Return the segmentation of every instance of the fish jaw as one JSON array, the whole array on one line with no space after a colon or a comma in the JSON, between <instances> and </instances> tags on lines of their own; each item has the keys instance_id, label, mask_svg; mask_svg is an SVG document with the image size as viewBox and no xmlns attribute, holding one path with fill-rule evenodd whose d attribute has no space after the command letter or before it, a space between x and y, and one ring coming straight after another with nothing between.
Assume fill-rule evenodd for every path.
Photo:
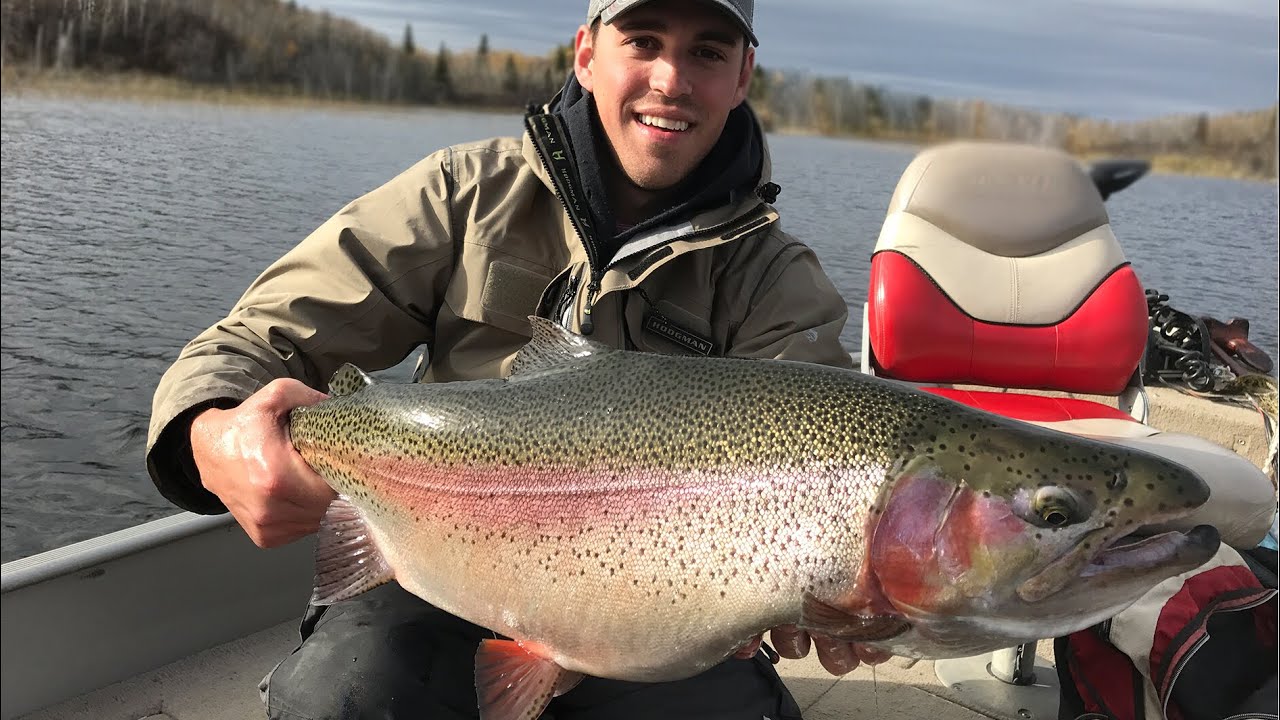
<instances>
[{"instance_id":1,"label":"fish jaw","mask_svg":"<svg viewBox=\"0 0 1280 720\"><path fill-rule=\"evenodd\" d=\"M1127 537L1106 545L1098 552L1065 558L1072 572L1072 593L1089 595L1095 601L1122 609L1164 577L1186 572L1207 562L1219 550L1220 536L1216 528L1202 524L1187 532L1172 531L1142 539ZM1060 584L1061 580L1041 581L1060 567L1051 567L1018 586L1017 593L1022 599L1042 609L1051 610L1062 604L1062 600L1053 598L1051 588Z\"/></svg>"}]
</instances>

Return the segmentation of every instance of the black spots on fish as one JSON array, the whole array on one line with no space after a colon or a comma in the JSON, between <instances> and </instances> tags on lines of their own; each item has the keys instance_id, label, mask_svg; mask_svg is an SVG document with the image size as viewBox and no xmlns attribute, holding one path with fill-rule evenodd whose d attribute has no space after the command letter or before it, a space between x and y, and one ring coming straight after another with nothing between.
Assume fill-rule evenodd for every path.
<instances>
[{"instance_id":1,"label":"black spots on fish","mask_svg":"<svg viewBox=\"0 0 1280 720\"><path fill-rule=\"evenodd\" d=\"M1167 511L1168 507L1166 503L1160 502L1157 507L1158 511L1163 512Z\"/></svg>"},{"instance_id":2,"label":"black spots on fish","mask_svg":"<svg viewBox=\"0 0 1280 720\"><path fill-rule=\"evenodd\" d=\"M1123 504L1127 507L1131 507L1134 505L1134 501L1132 497L1127 497L1123 500Z\"/></svg>"},{"instance_id":3,"label":"black spots on fish","mask_svg":"<svg viewBox=\"0 0 1280 720\"><path fill-rule=\"evenodd\" d=\"M1145 488L1149 491L1154 491L1155 487L1154 483L1147 483Z\"/></svg>"},{"instance_id":4,"label":"black spots on fish","mask_svg":"<svg viewBox=\"0 0 1280 720\"><path fill-rule=\"evenodd\" d=\"M982 493L982 497L985 498L990 498L992 493L988 490L983 490ZM966 468L967 470L967 465Z\"/></svg>"},{"instance_id":5,"label":"black spots on fish","mask_svg":"<svg viewBox=\"0 0 1280 720\"><path fill-rule=\"evenodd\" d=\"M1039 532L1035 532L1037 533L1034 533L1034 539L1039 540L1043 539L1043 533Z\"/></svg>"}]
</instances>

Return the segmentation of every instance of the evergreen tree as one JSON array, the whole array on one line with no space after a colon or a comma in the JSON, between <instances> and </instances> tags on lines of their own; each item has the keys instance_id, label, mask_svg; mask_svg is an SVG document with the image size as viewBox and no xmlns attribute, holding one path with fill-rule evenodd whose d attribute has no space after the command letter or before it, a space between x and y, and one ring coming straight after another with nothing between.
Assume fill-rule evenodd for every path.
<instances>
[{"instance_id":1,"label":"evergreen tree","mask_svg":"<svg viewBox=\"0 0 1280 720\"><path fill-rule=\"evenodd\" d=\"M406 23L403 42L403 50L404 54L412 56L416 51L411 24Z\"/></svg>"},{"instance_id":2,"label":"evergreen tree","mask_svg":"<svg viewBox=\"0 0 1280 720\"><path fill-rule=\"evenodd\" d=\"M763 67L758 64L754 66L752 81L749 90L748 98L753 104L760 105L767 104L769 99L769 78L767 73Z\"/></svg>"},{"instance_id":3,"label":"evergreen tree","mask_svg":"<svg viewBox=\"0 0 1280 720\"><path fill-rule=\"evenodd\" d=\"M447 49L442 41L436 60L434 78L437 86L446 97L452 94L452 82L449 67L449 57Z\"/></svg>"},{"instance_id":4,"label":"evergreen tree","mask_svg":"<svg viewBox=\"0 0 1280 720\"><path fill-rule=\"evenodd\" d=\"M503 90L509 93L515 93L519 87L519 74L514 59L514 55L508 54L505 62L503 80Z\"/></svg>"},{"instance_id":5,"label":"evergreen tree","mask_svg":"<svg viewBox=\"0 0 1280 720\"><path fill-rule=\"evenodd\" d=\"M563 77L567 72L569 67L569 61L571 54L571 46L558 45L555 51L555 71L558 75Z\"/></svg>"}]
</instances>

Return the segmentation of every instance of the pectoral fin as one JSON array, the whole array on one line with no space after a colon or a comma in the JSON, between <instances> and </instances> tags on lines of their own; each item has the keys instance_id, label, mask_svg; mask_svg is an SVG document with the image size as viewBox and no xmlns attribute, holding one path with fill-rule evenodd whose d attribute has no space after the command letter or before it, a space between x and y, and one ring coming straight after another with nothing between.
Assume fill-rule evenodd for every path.
<instances>
[{"instance_id":1,"label":"pectoral fin","mask_svg":"<svg viewBox=\"0 0 1280 720\"><path fill-rule=\"evenodd\" d=\"M394 573L381 554L374 542L371 533L358 509L344 497L340 496L328 506L317 535L315 584L311 603L315 605L328 605L348 599L394 579Z\"/></svg>"},{"instance_id":2,"label":"pectoral fin","mask_svg":"<svg viewBox=\"0 0 1280 720\"><path fill-rule=\"evenodd\" d=\"M817 599L813 595L806 594L803 605L800 626L804 628L834 638L847 641L866 642L886 640L901 634L910 628L910 623L900 615L887 612L864 611L852 612L832 606Z\"/></svg>"},{"instance_id":3,"label":"pectoral fin","mask_svg":"<svg viewBox=\"0 0 1280 720\"><path fill-rule=\"evenodd\" d=\"M481 720L537 720L552 698L572 689L582 677L581 673L566 671L553 661L538 654L535 649L507 640L483 640L477 652L475 678L479 711Z\"/></svg>"}]
</instances>

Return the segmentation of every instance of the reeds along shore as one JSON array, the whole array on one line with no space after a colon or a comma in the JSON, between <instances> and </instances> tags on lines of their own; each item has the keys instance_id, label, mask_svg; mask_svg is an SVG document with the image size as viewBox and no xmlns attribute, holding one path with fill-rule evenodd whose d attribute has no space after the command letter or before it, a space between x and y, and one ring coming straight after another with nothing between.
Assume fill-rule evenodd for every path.
<instances>
[{"instance_id":1,"label":"reeds along shore","mask_svg":"<svg viewBox=\"0 0 1280 720\"><path fill-rule=\"evenodd\" d=\"M542 57L492 50L483 35L474 48L459 52L443 46L426 52L416 46L409 25L399 44L353 22L277 0L0 0L0 55L5 93L29 91L103 96L210 100L219 102L432 105L511 110L551 97L570 68L570 46L561 44ZM1060 147L1082 157L1133 157L1150 159L1157 171L1275 180L1277 173L1277 106L1220 115L1192 114L1130 122L1118 122L1000 106L977 100L937 99L836 78L757 67L751 97L753 105L769 130L926 143L959 138L1023 141Z\"/></svg>"}]
</instances>

